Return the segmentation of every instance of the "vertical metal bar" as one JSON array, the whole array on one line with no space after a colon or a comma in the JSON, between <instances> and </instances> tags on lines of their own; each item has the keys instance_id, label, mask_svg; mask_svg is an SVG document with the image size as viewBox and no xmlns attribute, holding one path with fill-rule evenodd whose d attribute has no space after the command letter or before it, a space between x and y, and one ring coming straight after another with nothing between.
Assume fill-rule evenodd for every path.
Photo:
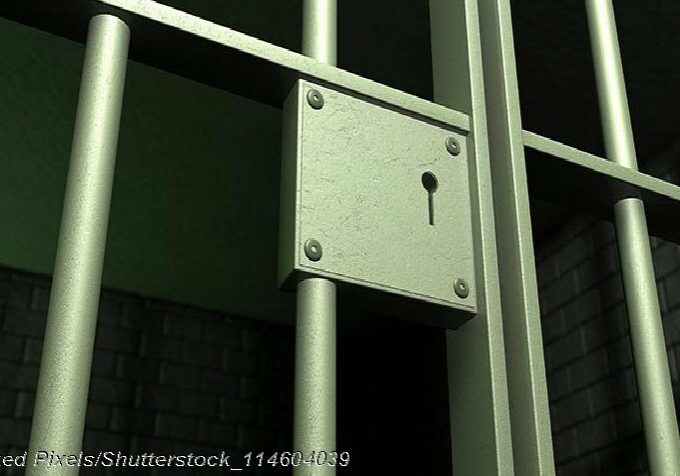
<instances>
[{"instance_id":1,"label":"vertical metal bar","mask_svg":"<svg viewBox=\"0 0 680 476\"><path fill-rule=\"evenodd\" d=\"M497 250L497 239L506 239L503 235L496 236L491 188L491 168L488 145L487 112L482 69L482 38L480 34L480 14L476 0L455 1L449 0L430 0L430 13L433 72L435 100L442 104L468 113L471 117L471 136L468 140L472 210L475 245L478 298L478 315L459 329L447 332L447 343L453 474L476 475L511 475L515 473L513 456L504 341ZM532 471L522 472L516 474L551 474Z\"/></svg>"},{"instance_id":2,"label":"vertical metal bar","mask_svg":"<svg viewBox=\"0 0 680 476\"><path fill-rule=\"evenodd\" d=\"M78 455L82 444L104 255L128 53L129 29L123 21L111 15L99 15L90 20L73 141L51 294L29 448L28 475L47 474L47 466L33 466L31 458L39 451L53 451L57 454ZM59 474L77 474L79 469L62 467Z\"/></svg>"},{"instance_id":3,"label":"vertical metal bar","mask_svg":"<svg viewBox=\"0 0 680 476\"><path fill-rule=\"evenodd\" d=\"M332 281L322 278L308 278L298 284L297 297L295 377L293 449L306 456L314 451L336 451L336 286ZM303 0L303 54L332 65L336 65L337 37L337 9L336 0ZM333 476L336 468L329 466L302 465L294 468L294 476L312 475L319 476Z\"/></svg>"},{"instance_id":4,"label":"vertical metal bar","mask_svg":"<svg viewBox=\"0 0 680 476\"><path fill-rule=\"evenodd\" d=\"M301 281L298 286L297 294L296 348L295 367L294 422L294 450L308 456L313 451L335 451L336 434L336 287L332 281L322 278L312 278ZM295 475L334 475L336 470L332 467L303 466L295 468Z\"/></svg>"},{"instance_id":5,"label":"vertical metal bar","mask_svg":"<svg viewBox=\"0 0 680 476\"><path fill-rule=\"evenodd\" d=\"M325 63L332 65L336 65L337 57L337 0L304 0L303 5L303 29L302 50L303 54Z\"/></svg>"},{"instance_id":6,"label":"vertical metal bar","mask_svg":"<svg viewBox=\"0 0 680 476\"><path fill-rule=\"evenodd\" d=\"M510 4L509 0L479 0L481 40L489 145L498 251L499 271L507 367L515 469L516 474L533 474L550 475L555 473L549 409L531 222L529 193L525 160Z\"/></svg>"},{"instance_id":7,"label":"vertical metal bar","mask_svg":"<svg viewBox=\"0 0 680 476\"><path fill-rule=\"evenodd\" d=\"M616 203L614 208L619 250L640 403L650 471L654 475L680 475L680 443L655 279L643 201L637 197L628 197ZM613 8L611 0L586 0L588 22L606 151L609 158L621 165L637 170L637 164Z\"/></svg>"}]
</instances>

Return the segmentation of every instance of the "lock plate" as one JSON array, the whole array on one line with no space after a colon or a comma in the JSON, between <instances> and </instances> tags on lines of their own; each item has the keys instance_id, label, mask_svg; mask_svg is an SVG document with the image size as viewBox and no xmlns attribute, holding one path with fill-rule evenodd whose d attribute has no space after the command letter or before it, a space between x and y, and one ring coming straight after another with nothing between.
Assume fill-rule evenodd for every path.
<instances>
[{"instance_id":1,"label":"lock plate","mask_svg":"<svg viewBox=\"0 0 680 476\"><path fill-rule=\"evenodd\" d=\"M476 312L476 288L468 174L466 135L308 81L299 80L284 106L281 231L279 281L284 287L303 276L318 275L380 294L466 312L464 320ZM454 328L461 323L460 315L447 320L445 312L441 325ZM310 240L316 240L320 248L311 253ZM321 93L323 105L319 108L319 99L310 90ZM458 145L457 155L450 138Z\"/></svg>"}]
</instances>

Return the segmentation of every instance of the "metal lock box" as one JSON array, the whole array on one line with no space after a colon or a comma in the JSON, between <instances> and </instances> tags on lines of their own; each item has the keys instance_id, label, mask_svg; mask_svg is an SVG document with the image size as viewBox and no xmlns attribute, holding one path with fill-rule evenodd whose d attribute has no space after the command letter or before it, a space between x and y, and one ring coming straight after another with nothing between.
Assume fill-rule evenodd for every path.
<instances>
[{"instance_id":1,"label":"metal lock box","mask_svg":"<svg viewBox=\"0 0 680 476\"><path fill-rule=\"evenodd\" d=\"M387 312L454 329L475 314L477 308L466 138L462 133L305 80L299 80L284 105L279 283L285 289L304 277L319 276L331 279L343 288L355 291Z\"/></svg>"}]
</instances>

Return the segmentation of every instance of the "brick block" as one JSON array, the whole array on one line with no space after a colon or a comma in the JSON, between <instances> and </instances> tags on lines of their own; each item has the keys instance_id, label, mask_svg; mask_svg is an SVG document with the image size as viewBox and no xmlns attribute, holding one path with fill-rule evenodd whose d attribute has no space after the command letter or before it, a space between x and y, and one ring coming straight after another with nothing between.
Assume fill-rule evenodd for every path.
<instances>
[{"instance_id":1,"label":"brick block","mask_svg":"<svg viewBox=\"0 0 680 476\"><path fill-rule=\"evenodd\" d=\"M246 450L250 448L267 448L267 433L265 429L261 427L251 426L239 426L238 431L238 447Z\"/></svg>"},{"instance_id":2,"label":"brick block","mask_svg":"<svg viewBox=\"0 0 680 476\"><path fill-rule=\"evenodd\" d=\"M557 400L572 392L572 388L570 374L570 367L565 367L560 370L547 375L547 382L549 395L549 399L553 401Z\"/></svg>"},{"instance_id":3,"label":"brick block","mask_svg":"<svg viewBox=\"0 0 680 476\"><path fill-rule=\"evenodd\" d=\"M174 444L172 440L141 435L143 436L131 438L131 451L135 454L140 454L153 452L157 454L164 454L169 455L174 453Z\"/></svg>"},{"instance_id":4,"label":"brick block","mask_svg":"<svg viewBox=\"0 0 680 476\"><path fill-rule=\"evenodd\" d=\"M8 285L6 302L9 307L16 307L20 309L27 309L30 305L33 286L33 283L27 280L20 278L15 275L11 277Z\"/></svg>"},{"instance_id":5,"label":"brick block","mask_svg":"<svg viewBox=\"0 0 680 476\"><path fill-rule=\"evenodd\" d=\"M222 350L220 347L206 343L198 342L184 342L182 346L182 362L189 365L218 369L221 367L222 357Z\"/></svg>"},{"instance_id":6,"label":"brick block","mask_svg":"<svg viewBox=\"0 0 680 476\"><path fill-rule=\"evenodd\" d=\"M626 369L615 374L591 387L589 390L593 407L593 411L597 414L630 401L636 398L637 394L634 375L632 369Z\"/></svg>"},{"instance_id":7,"label":"brick block","mask_svg":"<svg viewBox=\"0 0 680 476\"><path fill-rule=\"evenodd\" d=\"M34 310L46 313L48 309L49 305L50 293L50 288L42 286L35 286L32 291L31 298L31 303L30 308Z\"/></svg>"},{"instance_id":8,"label":"brick block","mask_svg":"<svg viewBox=\"0 0 680 476\"><path fill-rule=\"evenodd\" d=\"M18 392L4 389L0 389L0 415L5 416L14 416L15 412L16 401L18 396Z\"/></svg>"},{"instance_id":9,"label":"brick block","mask_svg":"<svg viewBox=\"0 0 680 476\"><path fill-rule=\"evenodd\" d=\"M185 440L194 441L197 439L198 427L196 418L182 417L176 415L162 414L156 415L155 435L160 437L169 438L176 440Z\"/></svg>"},{"instance_id":10,"label":"brick block","mask_svg":"<svg viewBox=\"0 0 680 476\"><path fill-rule=\"evenodd\" d=\"M553 434L553 444L555 459L555 463L558 465L572 459L576 458L579 454L579 448L577 444L577 432L576 428L564 431Z\"/></svg>"},{"instance_id":11,"label":"brick block","mask_svg":"<svg viewBox=\"0 0 680 476\"><path fill-rule=\"evenodd\" d=\"M100 349L110 350L115 352L133 354L137 352L138 344L138 335L132 331L111 326L100 322L97 327L95 344L95 348Z\"/></svg>"},{"instance_id":12,"label":"brick block","mask_svg":"<svg viewBox=\"0 0 680 476\"><path fill-rule=\"evenodd\" d=\"M600 221L593 227L591 232L593 237L593 241L595 249L598 250L613 243L615 244L616 236L614 225L612 223L605 221Z\"/></svg>"},{"instance_id":13,"label":"brick block","mask_svg":"<svg viewBox=\"0 0 680 476\"><path fill-rule=\"evenodd\" d=\"M663 281L666 293L666 302L669 310L673 310L680 305L680 268L674 272L666 277Z\"/></svg>"},{"instance_id":14,"label":"brick block","mask_svg":"<svg viewBox=\"0 0 680 476\"><path fill-rule=\"evenodd\" d=\"M0 271L0 306L4 306L8 301L10 285L11 284L10 279L8 274Z\"/></svg>"},{"instance_id":15,"label":"brick block","mask_svg":"<svg viewBox=\"0 0 680 476\"><path fill-rule=\"evenodd\" d=\"M630 367L633 363L632 349L629 336L627 335L606 346L610 371L611 372Z\"/></svg>"},{"instance_id":16,"label":"brick block","mask_svg":"<svg viewBox=\"0 0 680 476\"><path fill-rule=\"evenodd\" d=\"M657 298L659 303L660 311L662 315L668 312L669 308L668 306L664 283L661 281L656 283Z\"/></svg>"},{"instance_id":17,"label":"brick block","mask_svg":"<svg viewBox=\"0 0 680 476\"><path fill-rule=\"evenodd\" d=\"M642 425L639 404L637 400L618 407L612 411L612 417L616 430L617 435L620 440L636 435L642 435Z\"/></svg>"},{"instance_id":18,"label":"brick block","mask_svg":"<svg viewBox=\"0 0 680 476\"><path fill-rule=\"evenodd\" d=\"M35 394L26 392L19 392L16 399L16 404L15 413L14 413L17 418L28 420L32 418L34 406L35 398Z\"/></svg>"},{"instance_id":19,"label":"brick block","mask_svg":"<svg viewBox=\"0 0 680 476\"><path fill-rule=\"evenodd\" d=\"M538 262L536 267L537 279L539 289L542 289L556 280L559 275L558 272L556 259L551 256Z\"/></svg>"},{"instance_id":20,"label":"brick block","mask_svg":"<svg viewBox=\"0 0 680 476\"><path fill-rule=\"evenodd\" d=\"M3 330L6 333L18 336L28 336L42 339L46 322L46 315L41 312L30 310L26 308L10 307L8 306L5 311Z\"/></svg>"},{"instance_id":21,"label":"brick block","mask_svg":"<svg viewBox=\"0 0 680 476\"><path fill-rule=\"evenodd\" d=\"M279 352L269 348L259 355L261 373L266 376L267 379L274 376L292 374L294 367L294 349L292 346L288 352Z\"/></svg>"},{"instance_id":22,"label":"brick block","mask_svg":"<svg viewBox=\"0 0 680 476\"><path fill-rule=\"evenodd\" d=\"M237 349L241 348L243 328L241 324L231 320L224 319L220 320L217 320L205 322L203 328L203 341L216 344L224 348Z\"/></svg>"},{"instance_id":23,"label":"brick block","mask_svg":"<svg viewBox=\"0 0 680 476\"><path fill-rule=\"evenodd\" d=\"M88 403L86 417L86 427L92 429L107 429L109 426L110 406L90 401Z\"/></svg>"},{"instance_id":24,"label":"brick block","mask_svg":"<svg viewBox=\"0 0 680 476\"><path fill-rule=\"evenodd\" d=\"M202 324L200 320L183 315L166 314L164 318L164 334L174 338L192 340L197 341L201 339L202 329Z\"/></svg>"},{"instance_id":25,"label":"brick block","mask_svg":"<svg viewBox=\"0 0 680 476\"><path fill-rule=\"evenodd\" d=\"M119 380L96 376L92 376L90 386L90 400L100 403L108 404L112 404L124 406L131 405L133 401L135 392L134 384Z\"/></svg>"},{"instance_id":26,"label":"brick block","mask_svg":"<svg viewBox=\"0 0 680 476\"><path fill-rule=\"evenodd\" d=\"M624 302L624 295L623 286L620 274L616 274L601 282L598 288L599 292L602 309L606 309L610 307Z\"/></svg>"},{"instance_id":27,"label":"brick block","mask_svg":"<svg viewBox=\"0 0 680 476\"><path fill-rule=\"evenodd\" d=\"M161 362L156 360L146 359L137 356L127 355L118 355L116 359L115 374L117 378L138 382L149 383L158 383L160 379Z\"/></svg>"},{"instance_id":28,"label":"brick block","mask_svg":"<svg viewBox=\"0 0 680 476\"><path fill-rule=\"evenodd\" d=\"M638 437L617 442L616 444L604 449L600 453L601 460L603 468L607 468L607 475L616 476L630 475L646 469L646 454L644 448L644 438Z\"/></svg>"},{"instance_id":29,"label":"brick block","mask_svg":"<svg viewBox=\"0 0 680 476\"><path fill-rule=\"evenodd\" d=\"M670 348L667 348L667 355L670 375L672 384L675 385L679 380L680 372L680 368L679 364L677 351L679 347L674 347Z\"/></svg>"},{"instance_id":30,"label":"brick block","mask_svg":"<svg viewBox=\"0 0 680 476\"><path fill-rule=\"evenodd\" d=\"M543 341L544 345L551 343L564 335L566 331L566 329L561 309L558 309L549 315L542 317L541 322Z\"/></svg>"},{"instance_id":31,"label":"brick block","mask_svg":"<svg viewBox=\"0 0 680 476\"><path fill-rule=\"evenodd\" d=\"M606 375L608 370L607 357L606 351L604 349L589 354L575 362L571 364L571 381L574 389L578 389L590 384L600 379Z\"/></svg>"},{"instance_id":32,"label":"brick block","mask_svg":"<svg viewBox=\"0 0 680 476\"><path fill-rule=\"evenodd\" d=\"M183 391L179 393L178 402L179 413L193 416L200 416L217 419L219 411L219 401L217 396L206 394L198 393L194 391Z\"/></svg>"},{"instance_id":33,"label":"brick block","mask_svg":"<svg viewBox=\"0 0 680 476\"><path fill-rule=\"evenodd\" d=\"M598 454L588 454L576 460L571 461L560 468L559 476L573 476L596 475L600 474L600 463Z\"/></svg>"},{"instance_id":34,"label":"brick block","mask_svg":"<svg viewBox=\"0 0 680 476\"><path fill-rule=\"evenodd\" d=\"M680 269L680 253L677 245L669 242L665 242L655 249L652 254L655 273L657 279L661 279L672 273L674 271Z\"/></svg>"},{"instance_id":35,"label":"brick block","mask_svg":"<svg viewBox=\"0 0 680 476\"><path fill-rule=\"evenodd\" d=\"M111 430L135 434L153 434L155 419L154 413L149 411L122 407L113 407L111 411L110 426Z\"/></svg>"},{"instance_id":36,"label":"brick block","mask_svg":"<svg viewBox=\"0 0 680 476\"><path fill-rule=\"evenodd\" d=\"M578 265L575 271L577 278L579 292L583 292L590 289L600 281L602 272L598 262L597 262L595 258L590 258Z\"/></svg>"},{"instance_id":37,"label":"brick block","mask_svg":"<svg viewBox=\"0 0 680 476\"><path fill-rule=\"evenodd\" d=\"M240 373L250 375L255 375L258 371L258 354L227 349L224 353L223 368L228 372Z\"/></svg>"},{"instance_id":38,"label":"brick block","mask_svg":"<svg viewBox=\"0 0 680 476\"><path fill-rule=\"evenodd\" d=\"M99 301L97 322L106 325L113 327L120 327L121 323L123 304L123 302L120 298L120 294L111 292L103 289Z\"/></svg>"},{"instance_id":39,"label":"brick block","mask_svg":"<svg viewBox=\"0 0 680 476\"><path fill-rule=\"evenodd\" d=\"M144 306L142 301L135 300L124 303L121 313L121 328L159 336L163 334L165 311L160 309L150 308Z\"/></svg>"},{"instance_id":40,"label":"brick block","mask_svg":"<svg viewBox=\"0 0 680 476\"><path fill-rule=\"evenodd\" d=\"M124 453L129 452L130 442L130 437L124 434L107 431L86 428L83 443L83 451L86 453L97 453L102 450L107 451L120 451Z\"/></svg>"},{"instance_id":41,"label":"brick block","mask_svg":"<svg viewBox=\"0 0 680 476\"><path fill-rule=\"evenodd\" d=\"M556 428L561 429L573 426L587 419L591 416L591 412L588 391L586 389L564 399L556 404L554 421Z\"/></svg>"},{"instance_id":42,"label":"brick block","mask_svg":"<svg viewBox=\"0 0 680 476\"><path fill-rule=\"evenodd\" d=\"M34 338L27 337L25 340L23 351L22 361L26 363L33 364L39 364L42 356L43 340Z\"/></svg>"},{"instance_id":43,"label":"brick block","mask_svg":"<svg viewBox=\"0 0 680 476\"><path fill-rule=\"evenodd\" d=\"M220 415L222 419L230 423L240 423L253 425L257 423L258 415L258 410L257 405L253 402L236 399L222 399L221 404Z\"/></svg>"},{"instance_id":44,"label":"brick block","mask_svg":"<svg viewBox=\"0 0 680 476\"><path fill-rule=\"evenodd\" d=\"M0 361L11 362L18 362L22 361L24 346L24 338L10 335L0 335Z\"/></svg>"},{"instance_id":45,"label":"brick block","mask_svg":"<svg viewBox=\"0 0 680 476\"><path fill-rule=\"evenodd\" d=\"M598 251L598 253L594 256L593 260L596 264L596 274L598 282L618 273L620 269L620 264L617 243L613 243L608 246Z\"/></svg>"},{"instance_id":46,"label":"brick block","mask_svg":"<svg viewBox=\"0 0 680 476\"><path fill-rule=\"evenodd\" d=\"M584 354L584 348L582 334L578 328L560 339L549 345L546 353L550 355L553 361L555 368L559 368Z\"/></svg>"},{"instance_id":47,"label":"brick block","mask_svg":"<svg viewBox=\"0 0 680 476\"><path fill-rule=\"evenodd\" d=\"M604 447L615 441L616 437L615 423L611 414L607 413L597 418L591 419L580 424L577 429L579 450L583 453L590 452Z\"/></svg>"},{"instance_id":48,"label":"brick block","mask_svg":"<svg viewBox=\"0 0 680 476\"><path fill-rule=\"evenodd\" d=\"M160 383L180 388L198 388L200 381L201 371L198 367L193 367L166 362L162 362L161 366Z\"/></svg>"},{"instance_id":49,"label":"brick block","mask_svg":"<svg viewBox=\"0 0 680 476\"><path fill-rule=\"evenodd\" d=\"M169 412L177 409L178 401L178 391L174 388L163 387L148 385L141 386L138 386L135 401L135 407L153 410L165 410Z\"/></svg>"},{"instance_id":50,"label":"brick block","mask_svg":"<svg viewBox=\"0 0 680 476\"><path fill-rule=\"evenodd\" d=\"M577 292L576 273L567 273L562 275L555 281L544 289L540 294L541 300L541 308L543 313L549 313L561 306L573 298Z\"/></svg>"},{"instance_id":51,"label":"brick block","mask_svg":"<svg viewBox=\"0 0 680 476\"><path fill-rule=\"evenodd\" d=\"M95 349L93 356L92 373L94 375L105 377L111 377L115 374L116 358L115 353L99 349Z\"/></svg>"},{"instance_id":52,"label":"brick block","mask_svg":"<svg viewBox=\"0 0 680 476\"><path fill-rule=\"evenodd\" d=\"M673 346L678 343L680 343L680 307L671 312L667 313L662 316L662 322L663 324L665 341L667 346Z\"/></svg>"},{"instance_id":53,"label":"brick block","mask_svg":"<svg viewBox=\"0 0 680 476\"><path fill-rule=\"evenodd\" d=\"M247 400L251 400L260 399L262 392L262 388L259 379L254 378L246 376L242 376L240 380L240 397Z\"/></svg>"},{"instance_id":54,"label":"brick block","mask_svg":"<svg viewBox=\"0 0 680 476\"><path fill-rule=\"evenodd\" d=\"M25 390L34 391L36 387L38 378L38 367L33 365L9 363L5 362L0 362L0 388L20 390Z\"/></svg>"},{"instance_id":55,"label":"brick block","mask_svg":"<svg viewBox=\"0 0 680 476\"><path fill-rule=\"evenodd\" d=\"M140 349L140 355L144 357L178 362L181 358L181 341L162 336L158 334L144 334L141 336Z\"/></svg>"},{"instance_id":56,"label":"brick block","mask_svg":"<svg viewBox=\"0 0 680 476\"><path fill-rule=\"evenodd\" d=\"M579 295L571 301L563 306L563 313L565 326L568 331L581 325L581 324L599 314L601 310L600 305L600 298L598 288L594 288L584 293Z\"/></svg>"},{"instance_id":57,"label":"brick block","mask_svg":"<svg viewBox=\"0 0 680 476\"><path fill-rule=\"evenodd\" d=\"M201 390L218 394L224 397L234 397L239 393L240 377L236 375L232 375L208 370L202 372L201 385Z\"/></svg>"},{"instance_id":58,"label":"brick block","mask_svg":"<svg viewBox=\"0 0 680 476\"><path fill-rule=\"evenodd\" d=\"M573 238L560 250L556 254L560 275L570 270L576 265L588 258L593 253L594 249L593 243L590 234L586 231Z\"/></svg>"},{"instance_id":59,"label":"brick block","mask_svg":"<svg viewBox=\"0 0 680 476\"><path fill-rule=\"evenodd\" d=\"M243 350L250 352L258 352L262 350L262 335L259 329L251 328L246 328L243 333Z\"/></svg>"},{"instance_id":60,"label":"brick block","mask_svg":"<svg viewBox=\"0 0 680 476\"><path fill-rule=\"evenodd\" d=\"M234 425L211 420L204 420L200 422L199 429L199 442L204 443L217 445L221 447L235 447L237 444L237 427ZM248 447L240 447L245 449ZM256 447L251 447L249 448L253 449Z\"/></svg>"},{"instance_id":61,"label":"brick block","mask_svg":"<svg viewBox=\"0 0 680 476\"><path fill-rule=\"evenodd\" d=\"M14 419L0 418L0 444L5 445L10 445L16 447L27 447L30 431L30 422L27 420Z\"/></svg>"}]
</instances>

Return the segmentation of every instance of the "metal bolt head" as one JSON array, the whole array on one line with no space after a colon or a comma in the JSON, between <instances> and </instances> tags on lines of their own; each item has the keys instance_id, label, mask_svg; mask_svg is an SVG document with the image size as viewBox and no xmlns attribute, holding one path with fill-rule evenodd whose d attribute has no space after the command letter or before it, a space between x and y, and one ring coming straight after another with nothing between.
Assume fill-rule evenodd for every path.
<instances>
[{"instance_id":1,"label":"metal bolt head","mask_svg":"<svg viewBox=\"0 0 680 476\"><path fill-rule=\"evenodd\" d=\"M310 89L306 94L308 104L314 109L317 110L321 109L324 105L324 98L322 94L319 90L314 89Z\"/></svg>"},{"instance_id":2,"label":"metal bolt head","mask_svg":"<svg viewBox=\"0 0 680 476\"><path fill-rule=\"evenodd\" d=\"M320 260L322 256L322 249L321 245L318 240L312 238L307 240L304 244L304 248L305 254L310 261L315 261L315 262Z\"/></svg>"},{"instance_id":3,"label":"metal bolt head","mask_svg":"<svg viewBox=\"0 0 680 476\"><path fill-rule=\"evenodd\" d=\"M460 298L464 299L469 296L469 287L467 283L464 279L458 278L454 283L454 290L456 295Z\"/></svg>"},{"instance_id":4,"label":"metal bolt head","mask_svg":"<svg viewBox=\"0 0 680 476\"><path fill-rule=\"evenodd\" d=\"M445 145L446 143L446 148L451 155L455 156L459 155L460 151L460 146L458 140L454 137L448 137L446 140Z\"/></svg>"}]
</instances>

